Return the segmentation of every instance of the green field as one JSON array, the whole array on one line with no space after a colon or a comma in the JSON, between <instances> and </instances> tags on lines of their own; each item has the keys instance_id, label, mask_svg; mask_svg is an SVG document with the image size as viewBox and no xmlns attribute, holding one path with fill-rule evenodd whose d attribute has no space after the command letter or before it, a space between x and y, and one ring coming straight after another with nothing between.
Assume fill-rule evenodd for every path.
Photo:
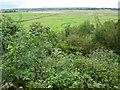
<instances>
[{"instance_id":1,"label":"green field","mask_svg":"<svg viewBox=\"0 0 120 90\"><path fill-rule=\"evenodd\" d=\"M66 10L56 11L52 10L54 11L37 11L23 12L7 13L2 13L9 16L11 16L14 20L18 21L19 20L23 20L22 24L23 24L26 29L28 29L30 24L31 25L34 22L39 22L43 25L45 26L49 26L52 30L59 31L61 31L65 25L69 24L75 26L73 25L78 25L84 22L85 21L89 21L94 24L95 23L94 16L97 15L102 23L108 20L113 20L117 21L118 17L118 12L114 10L115 11L111 10Z\"/></svg>"}]
</instances>

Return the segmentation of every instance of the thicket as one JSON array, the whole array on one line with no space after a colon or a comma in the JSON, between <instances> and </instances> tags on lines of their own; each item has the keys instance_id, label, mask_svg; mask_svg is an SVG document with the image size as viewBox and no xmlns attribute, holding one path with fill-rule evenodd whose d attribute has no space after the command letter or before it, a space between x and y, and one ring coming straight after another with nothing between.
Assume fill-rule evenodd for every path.
<instances>
[{"instance_id":1,"label":"thicket","mask_svg":"<svg viewBox=\"0 0 120 90\"><path fill-rule=\"evenodd\" d=\"M120 32L118 28L119 22L110 21L106 21L106 22L102 24L102 27L98 25L94 25L87 21L80 25L76 27L71 27L70 25L66 26L64 30L59 34L57 34L52 30L48 27L43 26L39 23L34 23L29 27L31 27L29 31L24 29L20 23L16 23L9 17L3 16L2 21L2 28L3 42L2 40L3 53L2 58L3 58L1 67L2 69L2 83L12 81L17 86L21 85L27 88L56 88L60 89L75 88L93 88L116 89L120 89L119 85L119 60L120 54L119 49L120 47L119 42Z\"/></svg>"}]
</instances>

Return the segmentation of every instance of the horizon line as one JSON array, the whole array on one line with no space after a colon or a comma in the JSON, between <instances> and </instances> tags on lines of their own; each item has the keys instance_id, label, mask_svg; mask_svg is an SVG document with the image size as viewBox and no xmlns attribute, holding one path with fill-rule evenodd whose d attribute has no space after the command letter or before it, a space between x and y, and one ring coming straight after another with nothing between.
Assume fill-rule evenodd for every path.
<instances>
[{"instance_id":1,"label":"horizon line","mask_svg":"<svg viewBox=\"0 0 120 90\"><path fill-rule=\"evenodd\" d=\"M40 7L36 8L38 7L34 7L32 8L0 8L0 10L11 9L39 9L43 8L41 9L46 8L95 8L98 9L96 8L100 9L98 8L102 9L100 8L105 9L103 8L108 9L119 9L119 7L115 8L117 7Z\"/></svg>"}]
</instances>

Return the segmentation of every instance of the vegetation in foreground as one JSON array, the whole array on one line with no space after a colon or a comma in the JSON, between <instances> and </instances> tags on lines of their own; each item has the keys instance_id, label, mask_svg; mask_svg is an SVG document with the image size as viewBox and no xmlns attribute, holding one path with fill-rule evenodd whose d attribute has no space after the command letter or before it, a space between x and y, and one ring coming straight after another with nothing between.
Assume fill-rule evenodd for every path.
<instances>
[{"instance_id":1,"label":"vegetation in foreground","mask_svg":"<svg viewBox=\"0 0 120 90\"><path fill-rule=\"evenodd\" d=\"M67 25L61 33L57 34L52 30L48 27L43 26L39 23L34 23L30 26L30 30L27 30L28 32L22 27L20 23L17 23L9 17L3 16L2 23L2 27L3 33L2 31L3 39L2 44L3 52L2 56L3 58L1 67L3 72L2 83L9 82L13 82L16 87L22 86L25 88L58 88L62 89L73 88L101 88L116 89L120 89L118 77L119 77L119 69L118 65L120 52L119 51L120 47L120 43L118 43L120 40L120 32L118 28L120 22L115 22L111 20L107 21L102 24L96 20L96 26L87 21L82 24L78 26L74 26Z\"/></svg>"}]
</instances>

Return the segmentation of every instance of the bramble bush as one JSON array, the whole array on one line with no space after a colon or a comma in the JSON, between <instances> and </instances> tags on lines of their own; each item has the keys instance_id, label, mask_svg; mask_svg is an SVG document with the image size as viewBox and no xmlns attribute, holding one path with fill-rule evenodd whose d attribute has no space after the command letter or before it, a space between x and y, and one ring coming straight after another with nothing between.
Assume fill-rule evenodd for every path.
<instances>
[{"instance_id":1,"label":"bramble bush","mask_svg":"<svg viewBox=\"0 0 120 90\"><path fill-rule=\"evenodd\" d=\"M39 23L34 23L29 27L31 27L29 31L24 30L23 28L19 28L19 25L15 24L15 26L10 24L11 20L2 18L4 19L2 20L6 20L2 26L4 30L3 35L7 35L7 29L8 31L8 35L10 32L10 38L11 40L8 44L8 38L7 41L2 41L7 44L6 45L7 52L2 54L3 60L3 64L1 65L3 73L2 82L8 82L12 80L15 85L17 86L21 85L27 88L50 88L57 89L55 88L66 90L64 89L71 88L95 88L116 89L120 89L119 84L119 79L118 81L119 73L118 75L119 69L118 65L119 59L119 55L114 52L114 50L105 45L96 37L94 36L99 32L100 32L102 36L106 35L106 33L102 33L99 31L93 32L96 30L93 25L88 22L86 22L81 25L77 27L71 27L69 26L65 28L66 30L65 32L59 35L58 35L48 27L43 26ZM106 40L108 40L108 42L112 42L109 38L114 38L111 33L110 35L107 35ZM96 49L96 47L98 47L93 45L99 42L99 47L106 47L102 49L103 48ZM6 25L10 25L9 24L12 26L10 26L6 28ZM105 24L106 27L108 27L107 25ZM112 33L112 29L110 29L111 31ZM3 36L6 37L8 36Z\"/></svg>"}]
</instances>

